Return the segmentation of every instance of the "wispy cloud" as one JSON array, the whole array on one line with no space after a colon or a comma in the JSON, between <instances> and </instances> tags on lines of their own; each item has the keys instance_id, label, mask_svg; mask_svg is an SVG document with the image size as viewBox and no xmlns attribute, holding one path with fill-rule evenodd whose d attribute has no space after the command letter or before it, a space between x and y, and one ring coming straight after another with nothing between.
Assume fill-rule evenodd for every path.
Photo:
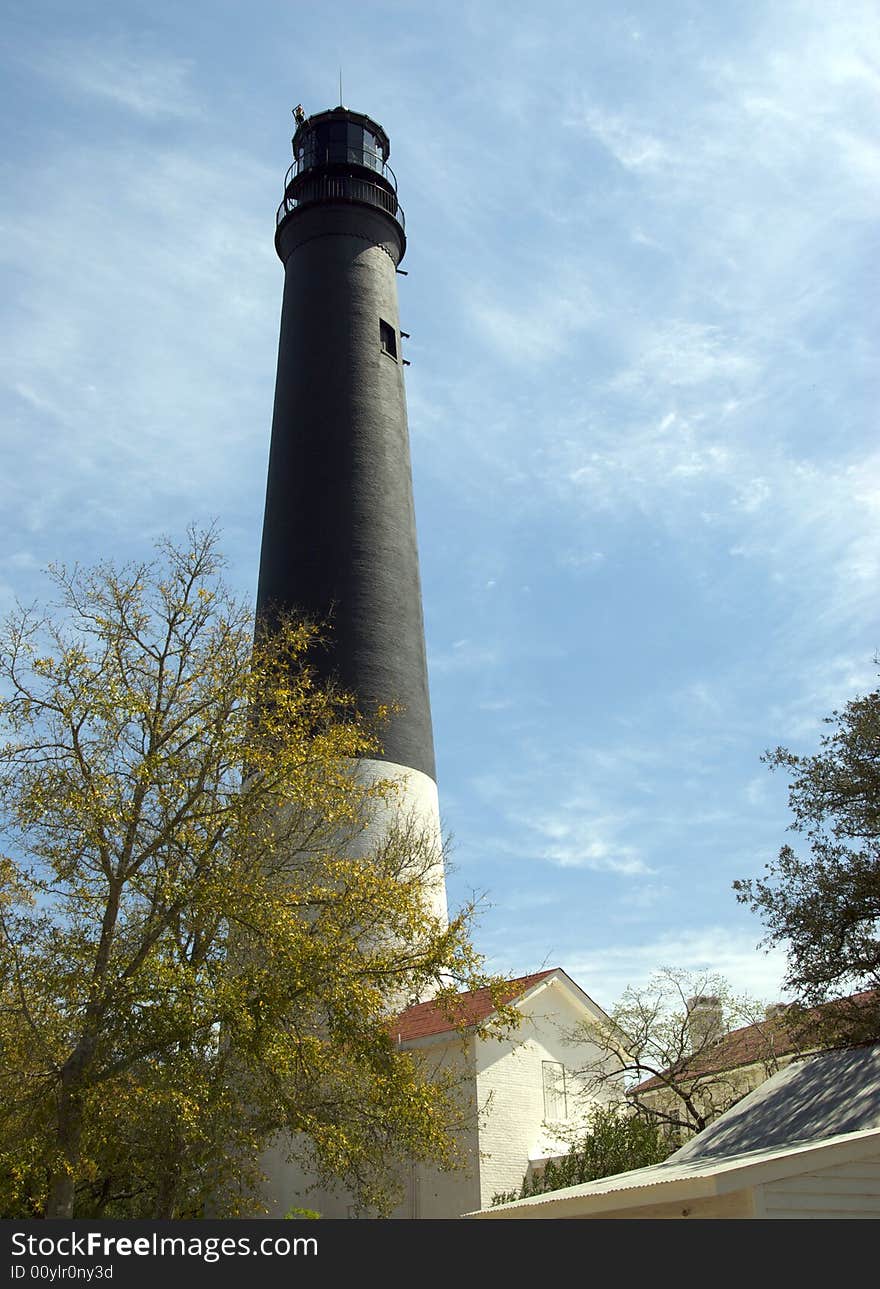
<instances>
[{"instance_id":1,"label":"wispy cloud","mask_svg":"<svg viewBox=\"0 0 880 1289\"><path fill-rule=\"evenodd\" d=\"M604 552L599 550L582 550L573 549L565 551L561 551L556 558L562 566L579 572L586 571L596 571L605 564L606 556Z\"/></svg>"},{"instance_id":2,"label":"wispy cloud","mask_svg":"<svg viewBox=\"0 0 880 1289\"><path fill-rule=\"evenodd\" d=\"M745 378L755 380L758 368L754 356L737 349L737 338L724 332L719 326L683 319L674 319L645 337L633 365L616 374L610 382L611 390L623 390L637 386L650 388L653 399L666 387L673 389L712 382L715 387L712 397L717 398L718 384L728 384L734 388Z\"/></svg>"},{"instance_id":3,"label":"wispy cloud","mask_svg":"<svg viewBox=\"0 0 880 1289\"><path fill-rule=\"evenodd\" d=\"M599 1001L608 1005L619 997L628 986L644 987L653 973L661 967L680 969L699 974L719 974L729 981L736 992L748 994L766 1002L781 1000L783 979L786 969L786 959L783 950L767 952L755 946L760 935L741 930L731 931L730 925L711 925L678 934L673 932L642 942L629 942L603 947L601 952L585 953L572 949L566 957L566 970Z\"/></svg>"},{"instance_id":4,"label":"wispy cloud","mask_svg":"<svg viewBox=\"0 0 880 1289\"><path fill-rule=\"evenodd\" d=\"M68 94L106 99L115 106L148 120L168 118L197 117L202 114L202 106L192 84L195 65L194 60L153 53L138 46L131 38L91 38L51 42L33 61L34 69Z\"/></svg>"},{"instance_id":5,"label":"wispy cloud","mask_svg":"<svg viewBox=\"0 0 880 1289\"><path fill-rule=\"evenodd\" d=\"M271 249L247 195L247 182L266 187L266 176L250 160L209 153L198 159L163 145L143 146L136 167L115 152L85 145L62 158L42 157L24 169L7 203L8 225L2 256L19 269L13 280L18 322L3 348L0 375L17 432L10 451L40 462L40 488L19 488L27 471L6 474L6 488L14 493L13 525L35 534L56 526L59 514L83 531L108 522L179 527L181 509L188 519L200 514L215 482L209 514L232 513L221 497L240 489L244 459L255 450L254 470L264 456L236 405L262 375L271 383L275 286ZM65 174L64 222L47 220L40 196L61 168ZM218 360L240 377L233 388L224 388L216 377ZM66 265L61 284L58 264Z\"/></svg>"},{"instance_id":6,"label":"wispy cloud","mask_svg":"<svg viewBox=\"0 0 880 1289\"><path fill-rule=\"evenodd\" d=\"M583 130L595 137L624 168L637 171L656 170L668 165L671 158L667 144L649 130L644 122L594 106L582 105L579 111L572 104L562 118L562 126Z\"/></svg>"},{"instance_id":7,"label":"wispy cloud","mask_svg":"<svg viewBox=\"0 0 880 1289\"><path fill-rule=\"evenodd\" d=\"M549 863L565 868L578 868L609 872L628 877L647 875L652 871L640 856L636 847L619 839L629 822L625 816L604 815L591 812L583 801L561 802L558 813L528 813L512 819L519 824L530 838L532 852Z\"/></svg>"},{"instance_id":8,"label":"wispy cloud","mask_svg":"<svg viewBox=\"0 0 880 1289\"><path fill-rule=\"evenodd\" d=\"M878 684L877 667L871 656L836 654L824 657L804 669L797 695L784 704L774 704L770 716L779 735L774 744L790 744L795 752L807 754L817 751L819 738L829 731L824 719L843 707L849 700L873 691Z\"/></svg>"},{"instance_id":9,"label":"wispy cloud","mask_svg":"<svg viewBox=\"0 0 880 1289\"><path fill-rule=\"evenodd\" d=\"M603 792L623 769L624 762L633 773L641 758L635 748L615 754L608 750L568 752L564 757L552 757L550 748L537 752L521 741L513 751L508 774L479 776L471 786L491 809L495 827L494 850L524 861L549 864L564 869L579 869L612 874L627 879L647 877L653 870L635 839L639 829L632 794L628 794L628 808L624 808L618 791Z\"/></svg>"},{"instance_id":10,"label":"wispy cloud","mask_svg":"<svg viewBox=\"0 0 880 1289\"><path fill-rule=\"evenodd\" d=\"M493 647L466 639L460 639L453 642L449 648L438 650L431 650L429 657L430 670L434 673L441 674L459 672L481 671L495 667L500 661L498 651Z\"/></svg>"},{"instance_id":11,"label":"wispy cloud","mask_svg":"<svg viewBox=\"0 0 880 1289\"><path fill-rule=\"evenodd\" d=\"M496 289L484 281L476 287L464 283L463 306L475 337L508 363L531 366L540 365L570 354L584 331L595 325L599 314L589 283L578 264L574 262L561 271L556 267L553 281L530 282L527 267L516 282L515 300L504 300Z\"/></svg>"}]
</instances>

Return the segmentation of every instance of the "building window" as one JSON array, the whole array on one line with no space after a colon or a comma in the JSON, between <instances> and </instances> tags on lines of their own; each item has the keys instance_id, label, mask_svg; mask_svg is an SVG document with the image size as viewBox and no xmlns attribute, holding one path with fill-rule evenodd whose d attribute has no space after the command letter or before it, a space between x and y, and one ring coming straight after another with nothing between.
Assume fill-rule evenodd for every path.
<instances>
[{"instance_id":1,"label":"building window","mask_svg":"<svg viewBox=\"0 0 880 1289\"><path fill-rule=\"evenodd\" d=\"M380 344L383 351L396 360L397 358L397 341L395 329L383 319L379 319Z\"/></svg>"},{"instance_id":2,"label":"building window","mask_svg":"<svg viewBox=\"0 0 880 1289\"><path fill-rule=\"evenodd\" d=\"M544 1119L551 1122L567 1121L568 1117L566 1082L564 1066L560 1063L549 1061L542 1061L544 1109Z\"/></svg>"}]
</instances>

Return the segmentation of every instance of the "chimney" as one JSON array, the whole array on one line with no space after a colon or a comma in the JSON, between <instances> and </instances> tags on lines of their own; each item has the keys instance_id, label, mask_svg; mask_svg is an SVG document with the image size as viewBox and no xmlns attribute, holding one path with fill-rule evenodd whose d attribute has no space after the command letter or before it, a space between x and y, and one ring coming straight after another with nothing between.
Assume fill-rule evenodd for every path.
<instances>
[{"instance_id":1,"label":"chimney","mask_svg":"<svg viewBox=\"0 0 880 1289\"><path fill-rule=\"evenodd\" d=\"M687 1026L691 1053L699 1052L719 1038L723 1032L723 1015L721 999L714 995L698 995L687 1000Z\"/></svg>"},{"instance_id":2,"label":"chimney","mask_svg":"<svg viewBox=\"0 0 880 1289\"><path fill-rule=\"evenodd\" d=\"M765 1018L769 1021L774 1021L780 1019L784 1013L788 1010L788 1004L781 1002L770 1004L765 1008Z\"/></svg>"}]
</instances>

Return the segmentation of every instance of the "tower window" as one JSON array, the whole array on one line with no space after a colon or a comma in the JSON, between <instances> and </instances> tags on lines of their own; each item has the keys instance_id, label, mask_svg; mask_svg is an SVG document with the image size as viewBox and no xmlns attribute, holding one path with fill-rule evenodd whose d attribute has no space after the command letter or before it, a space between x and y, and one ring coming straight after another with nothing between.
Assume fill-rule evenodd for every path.
<instances>
[{"instance_id":1,"label":"tower window","mask_svg":"<svg viewBox=\"0 0 880 1289\"><path fill-rule=\"evenodd\" d=\"M397 358L397 339L395 329L383 319L379 319L380 345L383 351L396 360Z\"/></svg>"},{"instance_id":2,"label":"tower window","mask_svg":"<svg viewBox=\"0 0 880 1289\"><path fill-rule=\"evenodd\" d=\"M542 1061L544 1108L544 1119L551 1122L559 1122L568 1120L567 1095L565 1073L564 1067L561 1063L549 1061Z\"/></svg>"}]
</instances>

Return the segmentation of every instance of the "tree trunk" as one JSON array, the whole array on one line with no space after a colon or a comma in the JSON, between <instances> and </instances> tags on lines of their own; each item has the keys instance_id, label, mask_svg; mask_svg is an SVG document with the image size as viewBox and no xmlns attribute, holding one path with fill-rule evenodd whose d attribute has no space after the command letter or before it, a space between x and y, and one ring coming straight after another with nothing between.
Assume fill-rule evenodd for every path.
<instances>
[{"instance_id":1,"label":"tree trunk","mask_svg":"<svg viewBox=\"0 0 880 1289\"><path fill-rule=\"evenodd\" d=\"M172 1220L175 1216L179 1171L179 1162L182 1158L182 1146L178 1139L174 1144L174 1148L169 1150L166 1164L159 1181L152 1217L157 1220Z\"/></svg>"},{"instance_id":2,"label":"tree trunk","mask_svg":"<svg viewBox=\"0 0 880 1289\"><path fill-rule=\"evenodd\" d=\"M62 1067L58 1103L56 1142L63 1162L51 1177L46 1210L47 1218L72 1218L74 1214L76 1175L82 1131L84 1077L90 1069L96 1048L102 1012L99 996L101 983L106 974L119 911L122 884L118 877L110 881L88 1003L85 1010L84 1030L70 1056Z\"/></svg>"},{"instance_id":3,"label":"tree trunk","mask_svg":"<svg viewBox=\"0 0 880 1289\"><path fill-rule=\"evenodd\" d=\"M46 1218L73 1218L75 1197L76 1173L82 1129L82 1105L79 1090L66 1087L63 1071L58 1107L57 1130L57 1144L64 1161L62 1168L57 1170L51 1178L46 1210Z\"/></svg>"}]
</instances>

